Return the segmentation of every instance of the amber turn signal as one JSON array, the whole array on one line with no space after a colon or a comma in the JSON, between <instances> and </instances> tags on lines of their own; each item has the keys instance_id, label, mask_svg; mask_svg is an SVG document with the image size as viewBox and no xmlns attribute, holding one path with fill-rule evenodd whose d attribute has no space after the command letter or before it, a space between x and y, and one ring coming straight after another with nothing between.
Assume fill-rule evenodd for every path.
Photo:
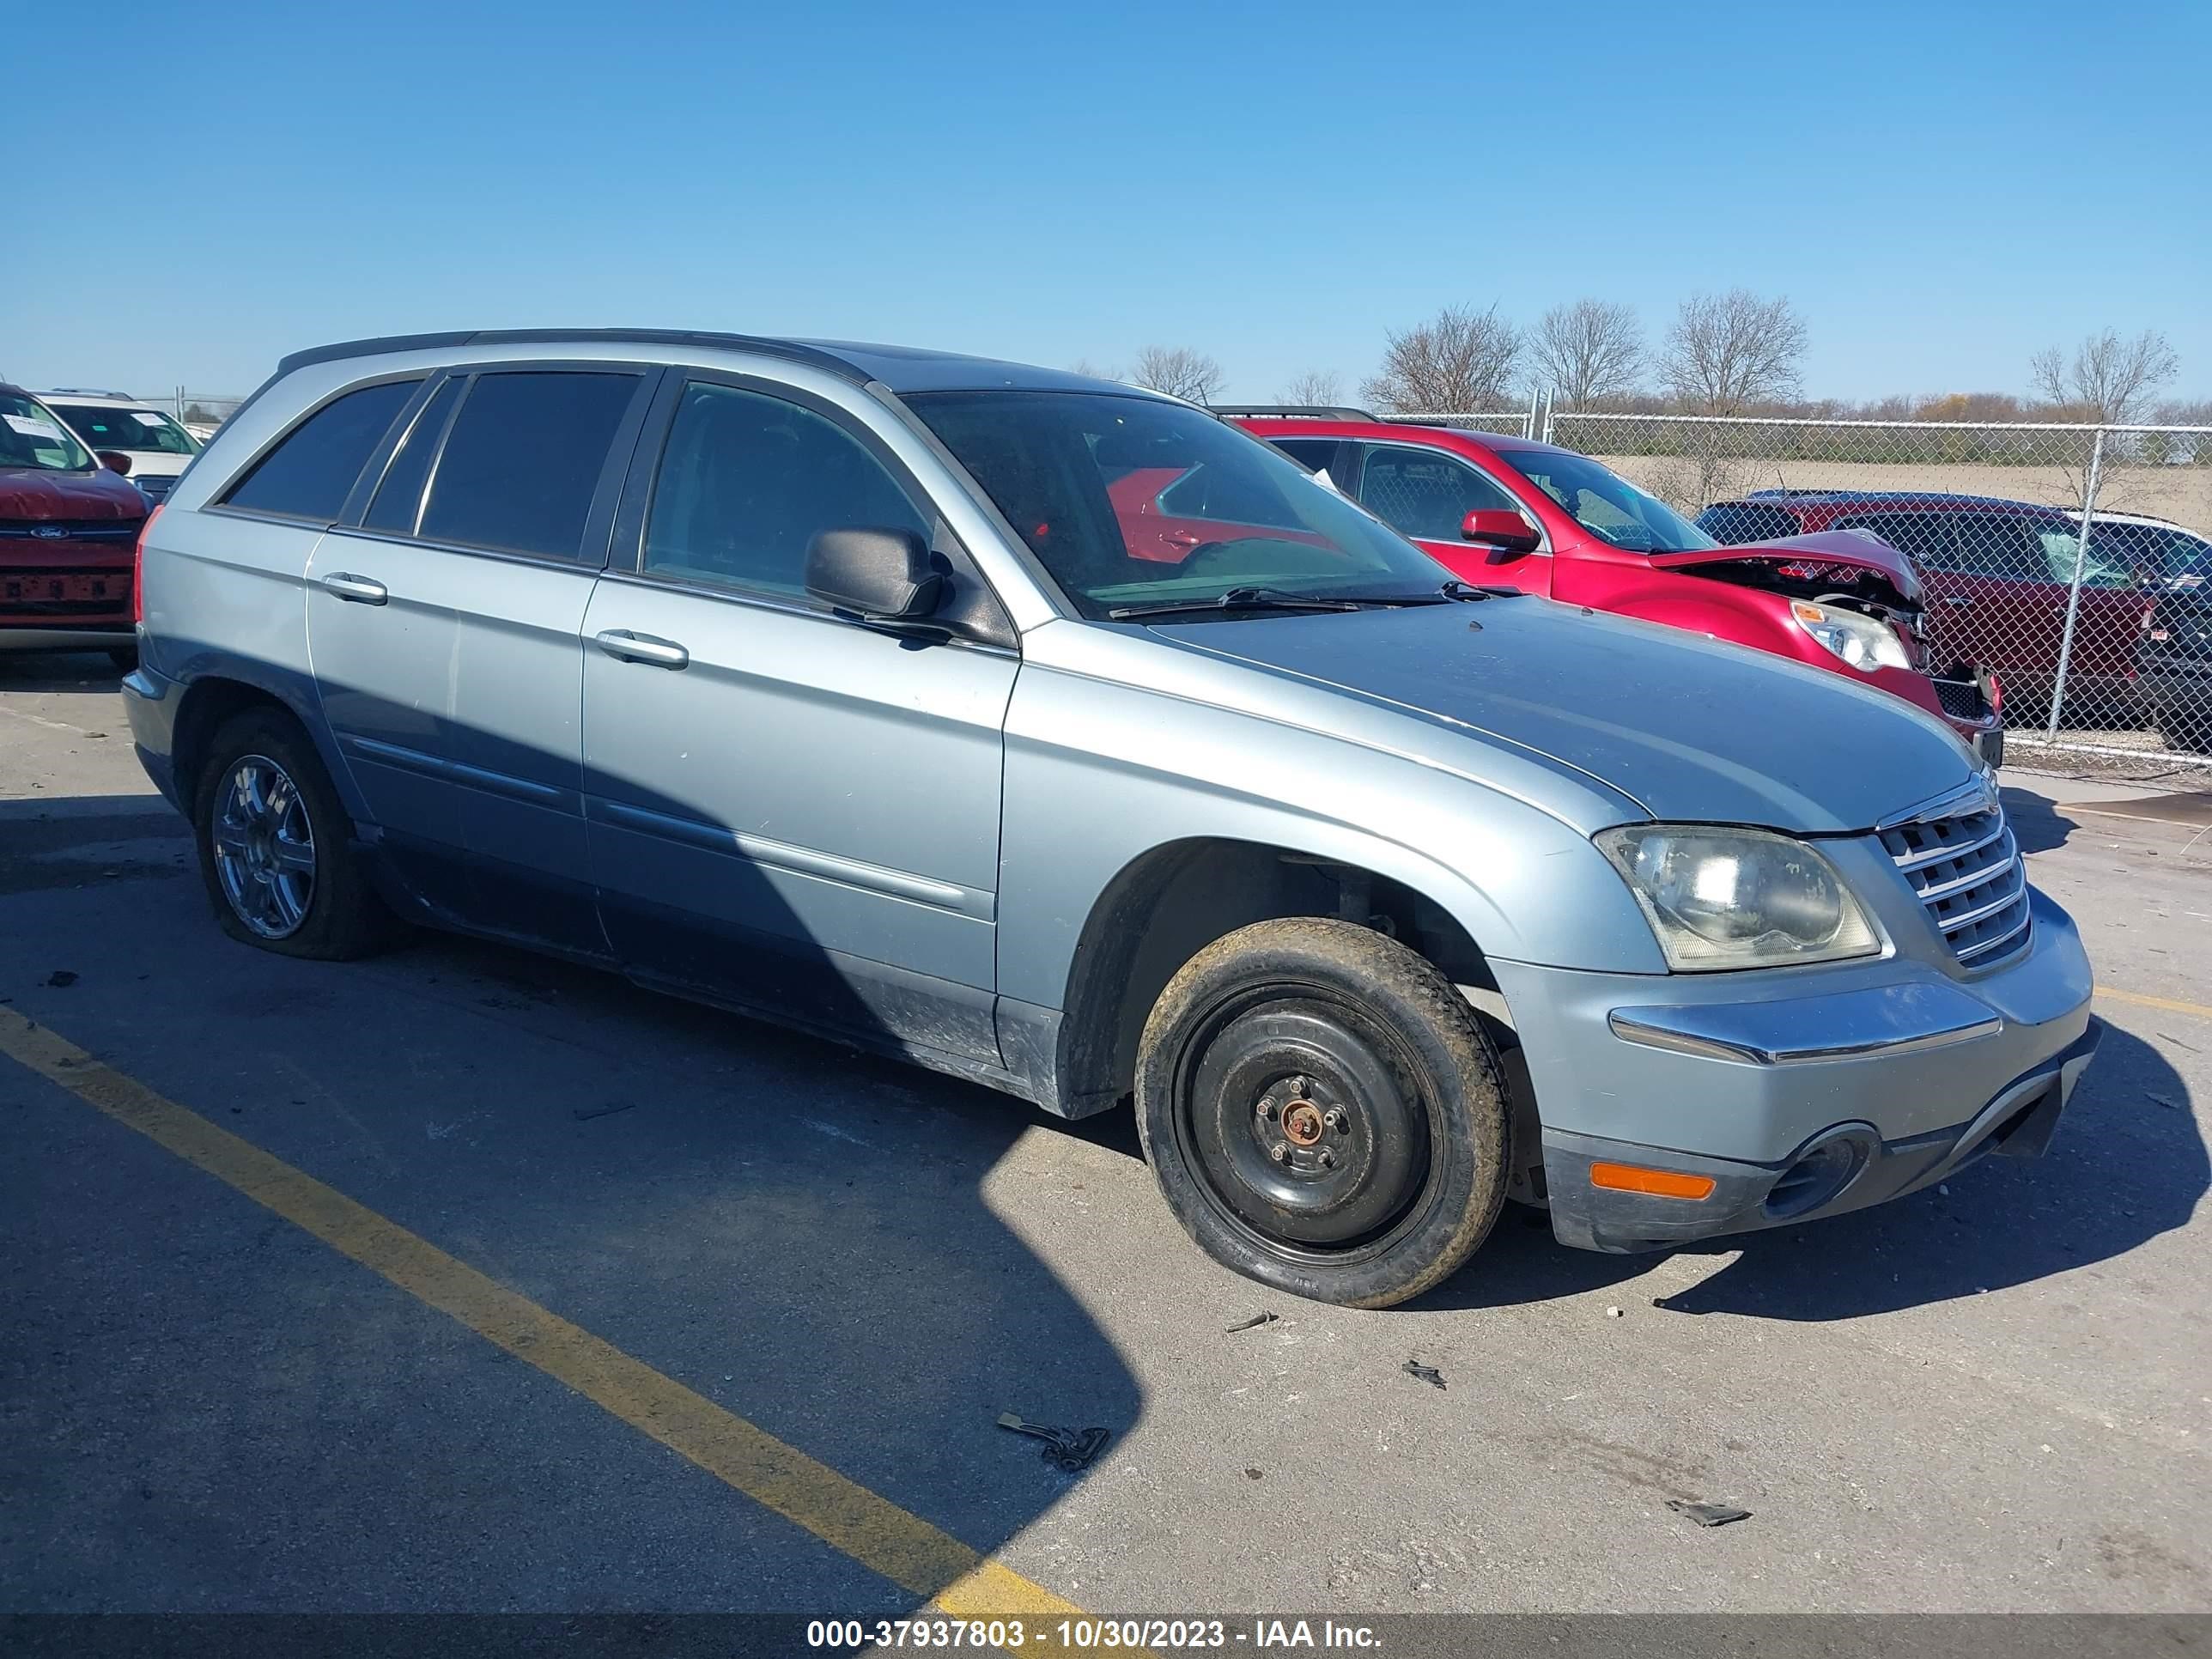
<instances>
[{"instance_id":1,"label":"amber turn signal","mask_svg":"<svg viewBox=\"0 0 2212 1659\"><path fill-rule=\"evenodd\" d=\"M1589 1179L1594 1187L1693 1200L1702 1200L1712 1194L1717 1184L1713 1178L1602 1161L1591 1164Z\"/></svg>"}]
</instances>

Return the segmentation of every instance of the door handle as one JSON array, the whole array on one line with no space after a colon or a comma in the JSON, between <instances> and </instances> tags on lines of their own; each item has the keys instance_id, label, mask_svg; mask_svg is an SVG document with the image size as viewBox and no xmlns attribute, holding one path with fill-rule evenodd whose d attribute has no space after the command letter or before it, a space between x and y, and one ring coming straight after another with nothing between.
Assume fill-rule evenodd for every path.
<instances>
[{"instance_id":1,"label":"door handle","mask_svg":"<svg viewBox=\"0 0 2212 1659\"><path fill-rule=\"evenodd\" d=\"M322 586L342 600L374 605L384 605L388 600L388 591L383 584L372 579L347 573L335 573L322 578Z\"/></svg>"},{"instance_id":2,"label":"door handle","mask_svg":"<svg viewBox=\"0 0 2212 1659\"><path fill-rule=\"evenodd\" d=\"M617 659L672 669L683 669L690 661L689 649L677 642L623 630L607 630L595 635L595 642L610 655Z\"/></svg>"},{"instance_id":3,"label":"door handle","mask_svg":"<svg viewBox=\"0 0 2212 1659\"><path fill-rule=\"evenodd\" d=\"M1942 598L1940 603L1946 606L1954 608L1964 608L1971 606L1973 602L1970 597L1953 595Z\"/></svg>"}]
</instances>

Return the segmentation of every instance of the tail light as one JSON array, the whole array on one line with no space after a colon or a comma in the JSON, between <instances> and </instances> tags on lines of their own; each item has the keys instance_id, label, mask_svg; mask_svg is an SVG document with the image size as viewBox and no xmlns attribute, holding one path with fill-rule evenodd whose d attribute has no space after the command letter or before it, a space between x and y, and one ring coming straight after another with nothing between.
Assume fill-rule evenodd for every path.
<instances>
[{"instance_id":1,"label":"tail light","mask_svg":"<svg viewBox=\"0 0 2212 1659\"><path fill-rule=\"evenodd\" d=\"M134 547L134 557L131 581L131 617L135 627L145 620L143 584L147 537L164 509L161 505L155 505L143 523Z\"/></svg>"}]
</instances>

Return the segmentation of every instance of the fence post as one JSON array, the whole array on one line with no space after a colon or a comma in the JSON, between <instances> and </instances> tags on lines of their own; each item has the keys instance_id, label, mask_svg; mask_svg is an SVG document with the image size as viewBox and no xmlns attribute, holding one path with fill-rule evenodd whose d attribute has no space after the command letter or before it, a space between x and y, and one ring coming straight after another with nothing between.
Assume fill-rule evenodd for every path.
<instances>
[{"instance_id":1,"label":"fence post","mask_svg":"<svg viewBox=\"0 0 2212 1659\"><path fill-rule=\"evenodd\" d=\"M1554 443L1556 389L1547 391L1545 397L1541 441L1547 444Z\"/></svg>"},{"instance_id":2,"label":"fence post","mask_svg":"<svg viewBox=\"0 0 2212 1659\"><path fill-rule=\"evenodd\" d=\"M2083 578L2093 515L2100 484L2106 430L2100 426L2094 437L2081 510L2082 517L2069 593L2056 678L2050 708L2046 739L2055 743L2062 715L2078 611L2080 589Z\"/></svg>"},{"instance_id":3,"label":"fence post","mask_svg":"<svg viewBox=\"0 0 2212 1659\"><path fill-rule=\"evenodd\" d=\"M1532 388L1529 405L1524 416L1522 438L1534 440L1537 434L1542 396L1541 388Z\"/></svg>"}]
</instances>

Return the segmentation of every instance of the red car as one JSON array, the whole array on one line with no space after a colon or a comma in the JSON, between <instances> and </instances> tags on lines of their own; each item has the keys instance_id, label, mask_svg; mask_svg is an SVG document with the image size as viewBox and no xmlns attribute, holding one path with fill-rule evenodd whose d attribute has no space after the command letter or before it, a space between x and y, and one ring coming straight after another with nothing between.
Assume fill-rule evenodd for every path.
<instances>
[{"instance_id":1,"label":"red car","mask_svg":"<svg viewBox=\"0 0 2212 1659\"><path fill-rule=\"evenodd\" d=\"M1923 573L1928 606L1927 633L1940 654L1967 659L1998 673L2013 707L2048 711L2056 682L2081 530L2080 517L2052 507L2005 499L1939 493L1768 490L1707 507L1697 522L1722 542L1736 543L1840 529L1870 533L1909 555ZM2156 580L2160 562L2142 526L2097 517L2085 559L2067 675L2067 707L2118 710L2124 723L2131 723L2146 590Z\"/></svg>"},{"instance_id":2,"label":"red car","mask_svg":"<svg viewBox=\"0 0 2212 1659\"><path fill-rule=\"evenodd\" d=\"M1383 519L1469 584L1513 588L1598 610L1678 626L1796 659L1889 691L1943 719L1992 766L2002 758L2002 725L1996 678L1930 652L1923 629L1922 579L1911 559L1869 533L1836 531L1727 546L1597 462L1573 452L1535 441L1451 428L1386 423L1357 410L1253 410L1223 411Z\"/></svg>"},{"instance_id":3,"label":"red car","mask_svg":"<svg viewBox=\"0 0 2212 1659\"><path fill-rule=\"evenodd\" d=\"M122 667L135 662L134 569L136 543L150 508L143 493L89 451L44 406L19 388L0 383L0 653L23 650L104 650Z\"/></svg>"}]
</instances>

